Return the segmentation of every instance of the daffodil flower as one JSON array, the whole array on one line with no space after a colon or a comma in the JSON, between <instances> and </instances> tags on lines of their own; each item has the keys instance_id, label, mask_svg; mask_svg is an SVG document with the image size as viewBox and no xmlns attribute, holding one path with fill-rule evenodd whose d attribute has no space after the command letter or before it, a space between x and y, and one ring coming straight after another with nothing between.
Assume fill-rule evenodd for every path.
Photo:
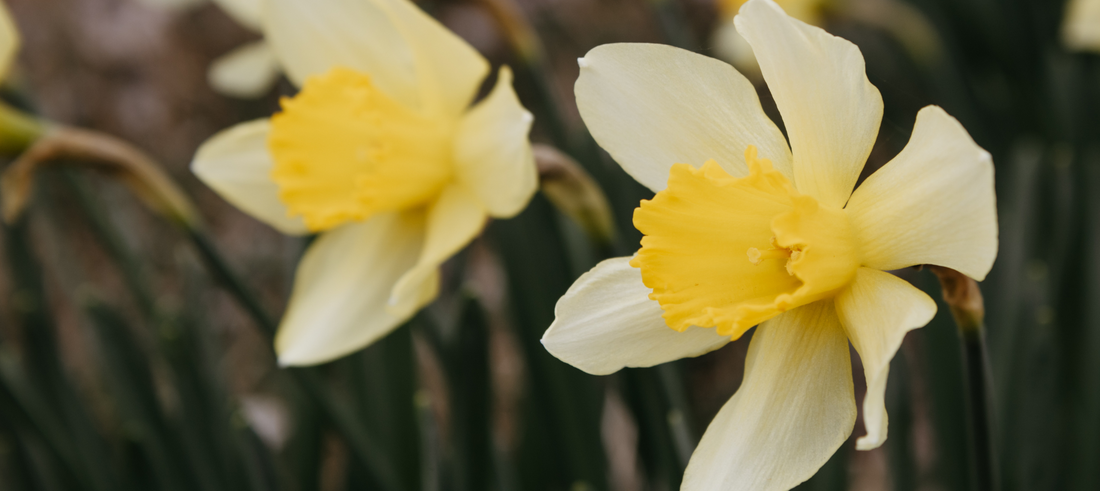
<instances>
[{"instance_id":1,"label":"daffodil flower","mask_svg":"<svg viewBox=\"0 0 1100 491\"><path fill-rule=\"evenodd\" d=\"M861 356L868 389L862 404L866 434L858 438L857 449L872 449L882 444L888 434L884 398L889 363L907 331L927 324L937 310L931 297L886 271L922 264L944 265L981 281L996 257L998 238L991 158L952 117L933 105L919 111L910 141L898 155L852 191L876 138L883 110L881 96L866 77L863 59L856 45L789 17L771 0L749 0L734 21L751 46L782 117L790 143L764 113L751 82L722 62L664 45L626 44L598 46L581 59L576 94L580 112L596 140L636 179L657 193L635 211L634 223L644 235L637 255L604 261L578 279L556 306L556 318L542 342L555 357L592 374L607 374L625 367L643 367L713 351L758 325L751 340L742 385L711 422L685 471L682 490L786 490L811 477L851 434L856 418L849 341Z\"/></svg>"},{"instance_id":2,"label":"daffodil flower","mask_svg":"<svg viewBox=\"0 0 1100 491\"><path fill-rule=\"evenodd\" d=\"M363 347L391 331L438 294L438 266L478 235L488 217L511 217L523 208L536 189L536 173L527 135L533 118L517 101L507 67L501 69L494 88L478 104L470 105L490 67L474 49L406 0L326 1L272 0L265 2L263 33L292 81L302 87L297 96L282 101L283 111L268 119L244 123L214 136L200 148L191 167L197 176L234 205L287 234L321 233L300 262L292 295L275 341L280 363L290 365L322 363Z\"/></svg>"},{"instance_id":3,"label":"daffodil flower","mask_svg":"<svg viewBox=\"0 0 1100 491\"><path fill-rule=\"evenodd\" d=\"M6 6L0 2L0 79L6 78L13 63L21 42L18 30Z\"/></svg>"}]
</instances>

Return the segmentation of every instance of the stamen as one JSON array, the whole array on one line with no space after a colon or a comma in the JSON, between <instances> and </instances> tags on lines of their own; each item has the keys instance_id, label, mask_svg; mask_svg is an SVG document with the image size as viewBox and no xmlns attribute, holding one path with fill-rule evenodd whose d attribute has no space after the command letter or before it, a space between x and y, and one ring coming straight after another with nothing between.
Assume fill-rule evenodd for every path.
<instances>
[{"instance_id":1,"label":"stamen","mask_svg":"<svg viewBox=\"0 0 1100 491\"><path fill-rule=\"evenodd\" d=\"M780 259L788 257L788 252L786 249L778 248L772 248L761 251L760 249L750 246L746 252L749 262L755 265L757 265L768 259Z\"/></svg>"},{"instance_id":2,"label":"stamen","mask_svg":"<svg viewBox=\"0 0 1100 491\"><path fill-rule=\"evenodd\" d=\"M750 247L747 251L747 255L750 262L755 265L762 263L761 257L761 253L758 249L754 247Z\"/></svg>"},{"instance_id":3,"label":"stamen","mask_svg":"<svg viewBox=\"0 0 1100 491\"><path fill-rule=\"evenodd\" d=\"M793 267L793 263L799 259L802 253L800 250L792 250L790 257L785 266L785 268L789 275L794 276Z\"/></svg>"}]
</instances>

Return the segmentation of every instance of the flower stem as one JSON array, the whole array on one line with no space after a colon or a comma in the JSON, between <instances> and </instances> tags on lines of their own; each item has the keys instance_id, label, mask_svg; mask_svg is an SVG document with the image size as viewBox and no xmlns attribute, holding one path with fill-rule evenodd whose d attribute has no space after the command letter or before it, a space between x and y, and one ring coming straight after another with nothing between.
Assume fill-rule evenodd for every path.
<instances>
[{"instance_id":1,"label":"flower stem","mask_svg":"<svg viewBox=\"0 0 1100 491\"><path fill-rule=\"evenodd\" d=\"M992 437L991 379L985 338L984 313L984 304L979 287L974 280L952 269L932 265L930 268L940 281L944 299L951 309L962 339L969 414L972 445L974 473L973 477L978 491L998 491L999 487Z\"/></svg>"},{"instance_id":2,"label":"flower stem","mask_svg":"<svg viewBox=\"0 0 1100 491\"><path fill-rule=\"evenodd\" d=\"M204 264L215 279L250 316L271 344L277 329L277 324L237 275L229 267L203 229L198 213L187 197L154 160L127 142L95 131L55 126L35 141L0 177L0 187L4 188L3 212L5 221L13 223L19 218L29 201L36 172L42 165L62 163L71 165L78 169L97 169L129 185L130 189L154 211L183 231L197 250ZM300 388L320 408L321 412L336 428L347 443L353 455L362 462L384 489L393 490L403 489L385 453L372 443L367 430L348 405L339 400L318 372L312 369L292 368L287 371ZM108 245L115 260L122 259L123 273L130 288L139 288L140 279L136 268L128 268L122 251ZM143 311L155 311L151 299L138 296ZM101 238L111 243L113 230L96 230ZM93 216L90 221L93 228L107 227L106 222ZM90 196L84 195L78 199L88 200Z\"/></svg>"},{"instance_id":3,"label":"flower stem","mask_svg":"<svg viewBox=\"0 0 1100 491\"><path fill-rule=\"evenodd\" d=\"M385 488L390 490L403 489L393 467L387 464L390 460L374 445L361 421L354 416L347 405L338 402L318 373L311 368L290 368L286 370L307 396L317 404L326 418L334 425L345 440L350 450ZM205 233L200 230L190 228L185 231L208 269L215 278L254 321L268 340L273 340L277 329L277 324L237 275L233 272Z\"/></svg>"}]
</instances>

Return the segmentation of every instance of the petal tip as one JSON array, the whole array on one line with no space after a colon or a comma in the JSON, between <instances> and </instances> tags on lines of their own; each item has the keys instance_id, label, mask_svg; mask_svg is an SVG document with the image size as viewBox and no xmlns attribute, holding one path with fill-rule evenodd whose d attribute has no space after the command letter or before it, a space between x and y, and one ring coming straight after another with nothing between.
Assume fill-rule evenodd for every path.
<instances>
[{"instance_id":1,"label":"petal tip","mask_svg":"<svg viewBox=\"0 0 1100 491\"><path fill-rule=\"evenodd\" d=\"M860 451L866 451L873 450L879 447L884 443L884 439L873 436L869 434L858 438L856 444L856 449Z\"/></svg>"},{"instance_id":2,"label":"petal tip","mask_svg":"<svg viewBox=\"0 0 1100 491\"><path fill-rule=\"evenodd\" d=\"M590 63L587 59L583 57L579 57L577 60L578 66L582 69L590 67Z\"/></svg>"}]
</instances>

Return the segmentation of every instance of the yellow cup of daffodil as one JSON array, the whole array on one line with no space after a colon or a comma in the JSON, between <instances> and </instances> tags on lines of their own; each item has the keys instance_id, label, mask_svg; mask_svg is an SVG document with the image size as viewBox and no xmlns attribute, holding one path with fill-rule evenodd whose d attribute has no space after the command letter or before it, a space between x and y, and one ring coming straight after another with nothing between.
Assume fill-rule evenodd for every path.
<instances>
[{"instance_id":1,"label":"yellow cup of daffodil","mask_svg":"<svg viewBox=\"0 0 1100 491\"><path fill-rule=\"evenodd\" d=\"M937 311L931 297L886 271L921 264L945 265L981 281L991 269L998 248L992 159L953 118L934 105L919 111L911 140L901 153L852 191L878 133L883 107L879 92L866 78L863 58L855 45L788 16L772 0L749 0L734 20L740 33L750 43L785 124L790 143L764 113L751 83L725 63L664 45L621 44L596 47L582 59L576 94L580 112L595 138L628 173L658 194L635 211L634 223L645 236L635 257L605 260L580 278L557 304L555 321L542 340L554 356L592 374L607 374L627 366L642 367L710 352L759 325L750 343L743 384L710 424L686 470L682 490L787 490L812 476L852 433L856 415L848 342L862 358L868 389L862 406L867 433L856 441L859 449L877 448L886 439L887 419L883 400L889 364L907 331L926 325Z\"/></svg>"},{"instance_id":2,"label":"yellow cup of daffodil","mask_svg":"<svg viewBox=\"0 0 1100 491\"><path fill-rule=\"evenodd\" d=\"M214 136L200 148L191 167L197 176L234 205L287 234L321 233L300 262L292 295L275 341L281 365L300 365L324 362L364 347L391 331L437 295L439 265L478 235L488 217L509 217L521 211L536 189L536 174L528 134L532 119L513 93L510 70L501 68L495 87L480 103L470 105L490 67L474 49L406 0L329 1L267 0L262 11L264 36L293 82L302 88L297 96L282 101L283 111L268 119L244 123Z\"/></svg>"}]
</instances>

